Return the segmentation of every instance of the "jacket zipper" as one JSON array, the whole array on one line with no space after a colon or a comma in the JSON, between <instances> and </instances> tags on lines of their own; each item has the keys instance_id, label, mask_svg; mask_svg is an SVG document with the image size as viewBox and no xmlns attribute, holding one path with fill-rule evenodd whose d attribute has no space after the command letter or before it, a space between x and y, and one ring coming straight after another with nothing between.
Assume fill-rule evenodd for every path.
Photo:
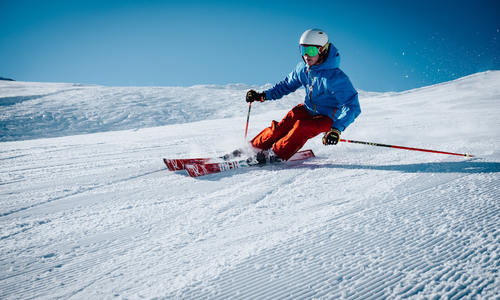
<instances>
[{"instance_id":1,"label":"jacket zipper","mask_svg":"<svg viewBox=\"0 0 500 300\"><path fill-rule=\"evenodd\" d=\"M313 103L312 98L312 94L314 82L314 77L313 79L310 75L310 69L308 73L309 76L308 76L311 80L311 84L309 88L309 96L311 103ZM314 104L313 113L312 115L314 116L316 112L316 108L317 104Z\"/></svg>"}]
</instances>

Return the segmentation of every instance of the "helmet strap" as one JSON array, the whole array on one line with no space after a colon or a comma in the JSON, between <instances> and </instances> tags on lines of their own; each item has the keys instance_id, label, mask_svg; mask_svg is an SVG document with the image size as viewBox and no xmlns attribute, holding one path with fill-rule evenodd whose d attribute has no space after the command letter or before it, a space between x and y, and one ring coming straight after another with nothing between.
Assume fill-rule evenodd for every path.
<instances>
[{"instance_id":1,"label":"helmet strap","mask_svg":"<svg viewBox=\"0 0 500 300\"><path fill-rule=\"evenodd\" d=\"M327 58L329 53L329 47L330 43L328 41L327 44L320 48L319 57L318 63L316 64L321 64L326 61Z\"/></svg>"},{"instance_id":2,"label":"helmet strap","mask_svg":"<svg viewBox=\"0 0 500 300\"><path fill-rule=\"evenodd\" d=\"M329 45L331 43L327 42L324 46L320 47L319 51L320 53L324 53L324 52L328 51Z\"/></svg>"}]
</instances>

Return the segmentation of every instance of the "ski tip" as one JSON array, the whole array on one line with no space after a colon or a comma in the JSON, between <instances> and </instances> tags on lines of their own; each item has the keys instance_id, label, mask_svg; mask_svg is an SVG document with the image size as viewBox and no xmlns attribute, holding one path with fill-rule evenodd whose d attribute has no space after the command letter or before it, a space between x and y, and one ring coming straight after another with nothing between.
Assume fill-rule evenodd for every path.
<instances>
[{"instance_id":1,"label":"ski tip","mask_svg":"<svg viewBox=\"0 0 500 300\"><path fill-rule=\"evenodd\" d=\"M172 160L164 158L163 160L167 168L171 171L175 171L182 170L182 168L176 164L174 164Z\"/></svg>"},{"instance_id":2,"label":"ski tip","mask_svg":"<svg viewBox=\"0 0 500 300\"><path fill-rule=\"evenodd\" d=\"M171 166L168 159L164 158L163 157L163 161L167 168L171 171L173 171L171 168Z\"/></svg>"}]
</instances>

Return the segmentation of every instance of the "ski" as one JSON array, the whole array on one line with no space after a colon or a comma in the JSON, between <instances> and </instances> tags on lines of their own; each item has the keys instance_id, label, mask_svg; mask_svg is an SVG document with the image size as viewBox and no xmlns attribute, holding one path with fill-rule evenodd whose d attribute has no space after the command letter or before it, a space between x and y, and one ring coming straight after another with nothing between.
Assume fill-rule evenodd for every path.
<instances>
[{"instance_id":1,"label":"ski","mask_svg":"<svg viewBox=\"0 0 500 300\"><path fill-rule=\"evenodd\" d=\"M163 160L167 167L170 171L175 171L184 170L186 165L199 164L207 163L208 162L212 160L211 158L201 158L181 159L170 159L164 158Z\"/></svg>"},{"instance_id":2,"label":"ski","mask_svg":"<svg viewBox=\"0 0 500 300\"><path fill-rule=\"evenodd\" d=\"M233 152L220 157L214 158L208 158L210 157L202 158L194 158L176 159L172 159L164 158L163 160L165 164L170 171L177 171L184 170L187 165L198 164L203 164L211 162L215 162L217 160L223 160L225 161L233 159L241 155L241 150L235 150Z\"/></svg>"},{"instance_id":3,"label":"ski","mask_svg":"<svg viewBox=\"0 0 500 300\"><path fill-rule=\"evenodd\" d=\"M241 160L227 161L216 163L202 163L186 164L185 169L190 177L197 177L211 174L218 173L234 169L261 165L255 162L250 162L246 159ZM287 162L299 161L314 157L315 156L312 150L304 150L296 153L290 158Z\"/></svg>"}]
</instances>

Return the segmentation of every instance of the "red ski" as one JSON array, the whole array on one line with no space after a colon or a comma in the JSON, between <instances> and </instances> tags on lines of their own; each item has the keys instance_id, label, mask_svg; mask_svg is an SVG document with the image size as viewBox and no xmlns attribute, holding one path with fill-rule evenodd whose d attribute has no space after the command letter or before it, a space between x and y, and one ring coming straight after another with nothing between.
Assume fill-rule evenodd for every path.
<instances>
[{"instance_id":1,"label":"red ski","mask_svg":"<svg viewBox=\"0 0 500 300\"><path fill-rule=\"evenodd\" d=\"M167 167L170 171L175 171L184 170L186 165L199 164L207 163L208 162L213 159L209 158L201 158L181 159L170 159L164 158L163 160Z\"/></svg>"},{"instance_id":2,"label":"red ski","mask_svg":"<svg viewBox=\"0 0 500 300\"><path fill-rule=\"evenodd\" d=\"M164 158L163 160L167 167L171 171L175 171L184 170L187 165L198 164L202 164L212 162L221 161L221 160L225 161L234 160L241 155L242 151L239 148L231 153L226 154L220 157L193 158L179 159L170 159Z\"/></svg>"},{"instance_id":3,"label":"red ski","mask_svg":"<svg viewBox=\"0 0 500 300\"><path fill-rule=\"evenodd\" d=\"M228 161L217 163L202 163L186 164L185 169L191 177L195 177L207 175L244 167L258 166L260 164L250 163L246 159L240 160ZM296 153L286 162L301 161L315 156L312 150L304 150Z\"/></svg>"}]
</instances>

